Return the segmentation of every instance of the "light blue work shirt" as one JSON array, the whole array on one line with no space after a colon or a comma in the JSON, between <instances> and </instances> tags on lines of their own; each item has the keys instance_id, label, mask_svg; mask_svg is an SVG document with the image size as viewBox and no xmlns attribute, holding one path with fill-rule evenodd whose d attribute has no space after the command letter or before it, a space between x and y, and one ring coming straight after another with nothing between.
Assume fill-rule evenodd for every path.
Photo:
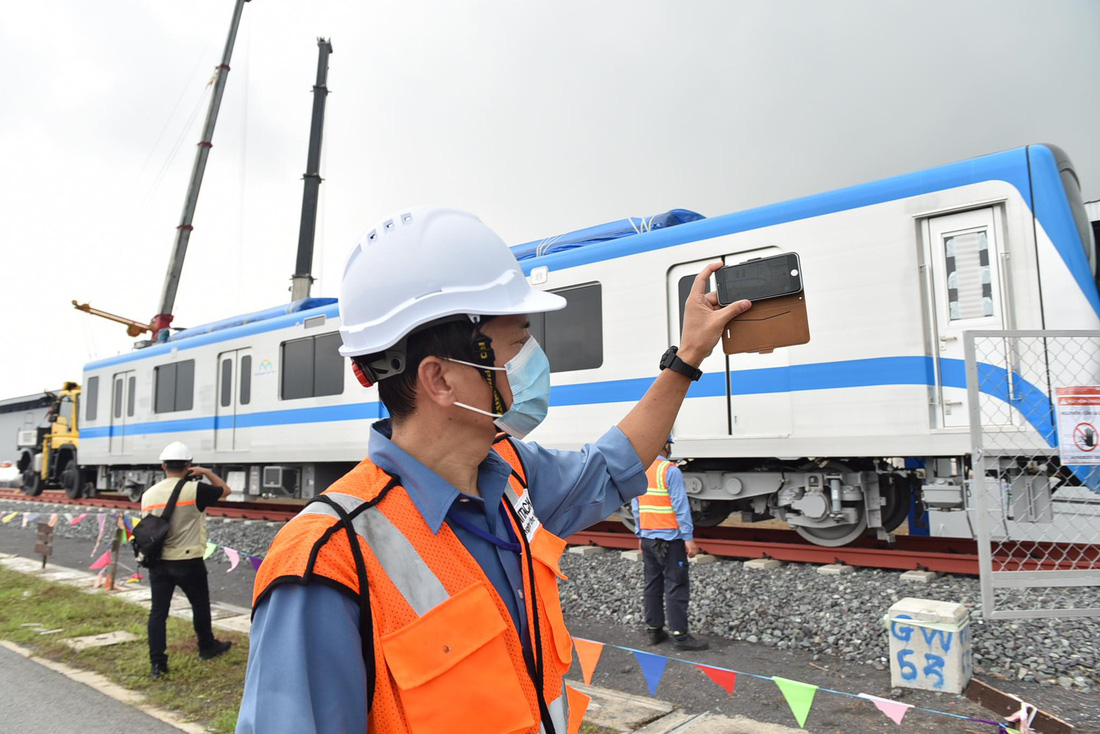
<instances>
[{"instance_id":1,"label":"light blue work shirt","mask_svg":"<svg viewBox=\"0 0 1100 734\"><path fill-rule=\"evenodd\" d=\"M368 670L362 655L358 601L323 584L300 585L286 584L275 587L255 611L244 693L236 730L238 734L278 732L365 732L367 724L366 677ZM559 451L513 440L527 473L528 491L537 516L548 531L564 538L608 517L621 505L646 491L645 470L627 437L615 426L595 443L586 445L578 452ZM391 441L392 428L388 420L375 423L370 433L368 456L381 469L398 476L414 505L435 534L439 531L449 511L459 513L470 524L505 541L514 541L499 510L512 467L492 451L479 467L478 487L481 497L465 495ZM507 606L529 657L526 611L520 595L523 585L519 554L501 548L455 523L448 524L481 567Z\"/></svg>"},{"instance_id":2,"label":"light blue work shirt","mask_svg":"<svg viewBox=\"0 0 1100 734\"><path fill-rule=\"evenodd\" d=\"M640 523L636 523L636 533L639 537L652 539L673 540L681 539L686 541L693 540L693 523L689 504L681 470L677 466L673 465L667 469L666 478L670 498L677 520L678 528L640 529ZM631 502L634 519L639 517L638 498L633 498ZM666 456L658 456L657 461L669 461Z\"/></svg>"}]
</instances>

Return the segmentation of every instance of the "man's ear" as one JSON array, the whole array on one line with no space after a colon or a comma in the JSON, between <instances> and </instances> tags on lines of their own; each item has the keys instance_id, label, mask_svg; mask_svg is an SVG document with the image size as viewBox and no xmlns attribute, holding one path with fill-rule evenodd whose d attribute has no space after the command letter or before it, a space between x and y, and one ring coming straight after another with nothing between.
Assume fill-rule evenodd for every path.
<instances>
[{"instance_id":1,"label":"man's ear","mask_svg":"<svg viewBox=\"0 0 1100 734\"><path fill-rule=\"evenodd\" d=\"M455 397L451 377L453 370L449 369L449 364L436 356L428 356L421 360L417 373L417 401L427 400L444 407L452 405L455 401Z\"/></svg>"}]
</instances>

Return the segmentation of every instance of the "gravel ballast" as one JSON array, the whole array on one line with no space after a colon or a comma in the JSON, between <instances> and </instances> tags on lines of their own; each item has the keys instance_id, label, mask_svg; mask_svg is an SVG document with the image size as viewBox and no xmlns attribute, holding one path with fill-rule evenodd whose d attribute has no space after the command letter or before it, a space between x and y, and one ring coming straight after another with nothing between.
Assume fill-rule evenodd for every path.
<instances>
[{"instance_id":1,"label":"gravel ballast","mask_svg":"<svg viewBox=\"0 0 1100 734\"><path fill-rule=\"evenodd\" d=\"M862 569L840 576L822 576L813 565L787 564L774 571L746 571L741 561L721 559L714 563L691 567L690 624L694 633L756 643L782 650L793 649L819 656L833 656L885 670L889 667L887 631L883 621L890 606L903 597L914 597L962 603L971 610L975 674L1037 683L1088 692L1100 684L1100 618L985 620L981 618L979 578L944 575L927 584L904 582L897 571ZM617 551L587 556L564 554L560 567L570 580L561 582L562 605L568 617L642 627L642 564L622 559ZM208 519L209 541L262 557L282 523ZM90 508L89 517L74 527L63 519L55 530L60 536L83 539L94 545L99 528L94 516L109 509ZM34 502L0 501L0 512L74 513L75 508ZM1085 603L1100 607L1100 590L1082 590ZM0 532L16 531L23 520L18 516Z\"/></svg>"}]
</instances>

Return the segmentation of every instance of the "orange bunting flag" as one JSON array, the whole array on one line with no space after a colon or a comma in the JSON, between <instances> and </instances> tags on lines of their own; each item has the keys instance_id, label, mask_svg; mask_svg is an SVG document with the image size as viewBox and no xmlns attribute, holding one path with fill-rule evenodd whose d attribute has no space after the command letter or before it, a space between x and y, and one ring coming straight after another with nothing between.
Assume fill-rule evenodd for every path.
<instances>
[{"instance_id":1,"label":"orange bunting flag","mask_svg":"<svg viewBox=\"0 0 1100 734\"><path fill-rule=\"evenodd\" d=\"M601 643L574 637L573 641L581 668L583 677L586 685L590 685L592 676L602 652L604 645Z\"/></svg>"},{"instance_id":2,"label":"orange bunting flag","mask_svg":"<svg viewBox=\"0 0 1100 734\"><path fill-rule=\"evenodd\" d=\"M697 667L703 672L716 684L725 690L730 694L734 694L737 674L733 671L697 664Z\"/></svg>"}]
</instances>

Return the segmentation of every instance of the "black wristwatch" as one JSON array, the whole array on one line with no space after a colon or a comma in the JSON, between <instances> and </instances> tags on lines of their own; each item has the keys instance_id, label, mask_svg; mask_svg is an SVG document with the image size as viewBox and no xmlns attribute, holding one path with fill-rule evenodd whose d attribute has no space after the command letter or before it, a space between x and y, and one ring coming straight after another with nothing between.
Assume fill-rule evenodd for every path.
<instances>
[{"instance_id":1,"label":"black wristwatch","mask_svg":"<svg viewBox=\"0 0 1100 734\"><path fill-rule=\"evenodd\" d=\"M663 370L667 368L680 373L686 376L693 381L698 381L703 373L701 370L686 363L677 354L678 346L671 346L663 355L660 362L660 369Z\"/></svg>"}]
</instances>

